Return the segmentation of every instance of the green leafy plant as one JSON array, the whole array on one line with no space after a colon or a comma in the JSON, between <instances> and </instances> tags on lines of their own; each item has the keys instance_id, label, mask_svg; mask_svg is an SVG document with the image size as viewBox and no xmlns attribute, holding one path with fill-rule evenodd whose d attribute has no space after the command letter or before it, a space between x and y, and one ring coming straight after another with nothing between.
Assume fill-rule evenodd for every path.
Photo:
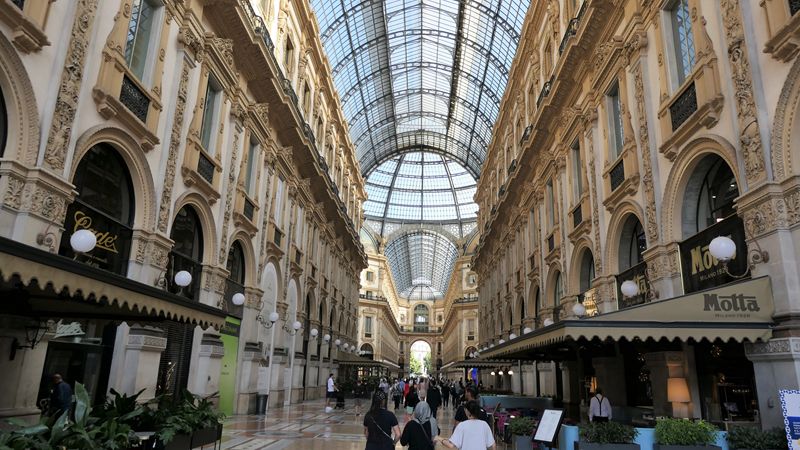
<instances>
[{"instance_id":1,"label":"green leafy plant","mask_svg":"<svg viewBox=\"0 0 800 450\"><path fill-rule=\"evenodd\" d=\"M702 420L692 421L685 419L664 418L657 421L655 429L655 436L657 444L668 445L675 445L700 446L713 444L716 440L716 436L717 428L711 424Z\"/></svg>"},{"instance_id":2,"label":"green leafy plant","mask_svg":"<svg viewBox=\"0 0 800 450\"><path fill-rule=\"evenodd\" d=\"M593 422L580 428L580 435L582 440L589 443L606 444L626 444L633 443L638 433L636 429L630 426L614 422Z\"/></svg>"},{"instance_id":3,"label":"green leafy plant","mask_svg":"<svg viewBox=\"0 0 800 450\"><path fill-rule=\"evenodd\" d=\"M735 427L730 430L727 437L729 445L731 449L775 450L785 448L787 444L786 436L784 430L777 428L767 431L763 431L757 428L745 427Z\"/></svg>"},{"instance_id":4,"label":"green leafy plant","mask_svg":"<svg viewBox=\"0 0 800 450\"><path fill-rule=\"evenodd\" d=\"M508 424L506 425L512 435L523 436L531 436L533 432L537 425L537 422L533 418L529 417L517 417L510 420Z\"/></svg>"},{"instance_id":5,"label":"green leafy plant","mask_svg":"<svg viewBox=\"0 0 800 450\"><path fill-rule=\"evenodd\" d=\"M225 415L214 408L214 404L209 399L217 394L206 397L196 396L186 389L181 396L182 400L169 406L167 402L162 401L157 410L150 408L146 410L146 415L150 415L149 420L157 424L156 435L163 443L168 443L176 436L180 434L190 434L197 430L219 426Z\"/></svg>"}]
</instances>

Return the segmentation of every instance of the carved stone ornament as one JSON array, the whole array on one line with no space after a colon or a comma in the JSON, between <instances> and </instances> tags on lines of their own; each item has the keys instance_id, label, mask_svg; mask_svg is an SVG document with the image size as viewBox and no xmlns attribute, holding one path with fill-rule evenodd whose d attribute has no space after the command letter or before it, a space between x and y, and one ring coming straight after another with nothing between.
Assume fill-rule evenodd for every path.
<instances>
[{"instance_id":1,"label":"carved stone ornament","mask_svg":"<svg viewBox=\"0 0 800 450\"><path fill-rule=\"evenodd\" d=\"M187 95L187 87L190 69L187 61L183 60L175 111L171 133L170 137L169 150L164 178L164 184L159 207L158 226L158 230L163 233L167 232L170 216L170 210L175 179L178 151L181 145L181 141Z\"/></svg>"},{"instance_id":2,"label":"carved stone ornament","mask_svg":"<svg viewBox=\"0 0 800 450\"><path fill-rule=\"evenodd\" d=\"M594 254L595 272L599 275L603 273L602 254L600 240L600 227L598 209L598 196L596 182L596 172L595 155L591 128L589 128L586 134L587 150L587 155L589 163L589 180L592 210L592 224L594 239Z\"/></svg>"},{"instance_id":3,"label":"carved stone ornament","mask_svg":"<svg viewBox=\"0 0 800 450\"><path fill-rule=\"evenodd\" d=\"M48 136L44 154L44 166L58 172L63 171L66 156L70 144L76 111L78 105L82 80L84 79L84 66L88 51L90 47L91 30L97 8L98 0L78 0L70 41L68 45L66 57L55 105L53 119Z\"/></svg>"},{"instance_id":4,"label":"carved stone ornament","mask_svg":"<svg viewBox=\"0 0 800 450\"><path fill-rule=\"evenodd\" d=\"M721 10L728 47L728 52L737 110L737 115L740 131L740 143L744 160L745 174L748 184L751 188L766 179L765 165L763 147L759 130L751 76L751 69L744 37L739 0L720 0Z\"/></svg>"},{"instance_id":5,"label":"carved stone ornament","mask_svg":"<svg viewBox=\"0 0 800 450\"><path fill-rule=\"evenodd\" d=\"M645 208L645 218L647 225L647 235L649 244L652 245L658 241L660 235L655 202L654 181L652 168L648 125L644 89L642 64L638 63L634 71L635 102L637 106L637 113L639 125L639 138L641 146L640 150L643 169L642 181L644 189L646 205Z\"/></svg>"},{"instance_id":6,"label":"carved stone ornament","mask_svg":"<svg viewBox=\"0 0 800 450\"><path fill-rule=\"evenodd\" d=\"M236 179L238 163L239 144L241 132L237 129L234 134L231 158L228 174L228 185L226 191L225 208L223 218L223 224L219 256L219 264L224 265L227 259L228 235L234 202L234 194L237 190Z\"/></svg>"}]
</instances>

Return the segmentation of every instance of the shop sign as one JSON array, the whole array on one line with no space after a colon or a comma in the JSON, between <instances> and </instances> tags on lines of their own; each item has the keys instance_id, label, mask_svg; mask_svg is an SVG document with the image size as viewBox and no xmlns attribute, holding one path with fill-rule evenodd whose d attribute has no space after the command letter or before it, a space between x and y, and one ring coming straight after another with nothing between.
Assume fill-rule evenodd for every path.
<instances>
[{"instance_id":1,"label":"shop sign","mask_svg":"<svg viewBox=\"0 0 800 450\"><path fill-rule=\"evenodd\" d=\"M649 284L647 283L646 274L647 264L642 262L617 275L616 274L618 307L620 310L645 303L649 296ZM622 283L628 280L632 281L638 285L639 289L639 294L633 297L626 297L622 294L621 287Z\"/></svg>"},{"instance_id":2,"label":"shop sign","mask_svg":"<svg viewBox=\"0 0 800 450\"><path fill-rule=\"evenodd\" d=\"M712 239L719 236L727 236L736 243L737 253L727 265L730 272L736 274L744 273L747 268L747 249L743 223L740 217L734 215L704 230L680 243L680 249L684 292L689 293L711 288L726 284L736 280L727 274L724 266L715 258L711 254L708 247Z\"/></svg>"},{"instance_id":3,"label":"shop sign","mask_svg":"<svg viewBox=\"0 0 800 450\"><path fill-rule=\"evenodd\" d=\"M96 248L82 257L91 265L123 275L126 273L132 233L129 228L110 218L87 207L77 200L69 206L65 222L65 231L60 250L60 254L67 256L74 256L69 243L70 236L75 232L82 229L86 229L94 233L97 239Z\"/></svg>"},{"instance_id":4,"label":"shop sign","mask_svg":"<svg viewBox=\"0 0 800 450\"><path fill-rule=\"evenodd\" d=\"M229 316L224 325L220 331L221 334L238 337L240 333L240 329L241 325L238 319Z\"/></svg>"},{"instance_id":5,"label":"shop sign","mask_svg":"<svg viewBox=\"0 0 800 450\"><path fill-rule=\"evenodd\" d=\"M779 392L788 446L789 450L800 450L800 391L796 390L780 390Z\"/></svg>"}]
</instances>

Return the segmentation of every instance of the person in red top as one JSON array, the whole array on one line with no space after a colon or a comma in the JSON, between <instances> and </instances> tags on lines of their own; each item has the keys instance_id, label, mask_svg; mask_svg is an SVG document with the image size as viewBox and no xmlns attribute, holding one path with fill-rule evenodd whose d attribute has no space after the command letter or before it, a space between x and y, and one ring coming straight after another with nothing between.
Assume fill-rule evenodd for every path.
<instances>
[{"instance_id":1,"label":"person in red top","mask_svg":"<svg viewBox=\"0 0 800 450\"><path fill-rule=\"evenodd\" d=\"M403 397L404 403L405 401L405 399L408 394L410 390L410 382L407 380L406 380L404 388Z\"/></svg>"}]
</instances>

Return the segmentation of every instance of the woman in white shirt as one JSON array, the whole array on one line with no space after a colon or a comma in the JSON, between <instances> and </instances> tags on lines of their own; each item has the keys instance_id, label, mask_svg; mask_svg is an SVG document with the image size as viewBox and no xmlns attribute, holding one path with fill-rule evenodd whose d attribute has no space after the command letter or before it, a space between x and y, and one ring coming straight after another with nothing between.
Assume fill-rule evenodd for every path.
<instances>
[{"instance_id":1,"label":"woman in white shirt","mask_svg":"<svg viewBox=\"0 0 800 450\"><path fill-rule=\"evenodd\" d=\"M458 424L455 429L452 436L448 439L437 437L434 441L442 444L447 448L463 450L495 450L495 442L493 434L487 423L479 418L480 407L475 400L467 402L464 409L467 415L467 420Z\"/></svg>"}]
</instances>

